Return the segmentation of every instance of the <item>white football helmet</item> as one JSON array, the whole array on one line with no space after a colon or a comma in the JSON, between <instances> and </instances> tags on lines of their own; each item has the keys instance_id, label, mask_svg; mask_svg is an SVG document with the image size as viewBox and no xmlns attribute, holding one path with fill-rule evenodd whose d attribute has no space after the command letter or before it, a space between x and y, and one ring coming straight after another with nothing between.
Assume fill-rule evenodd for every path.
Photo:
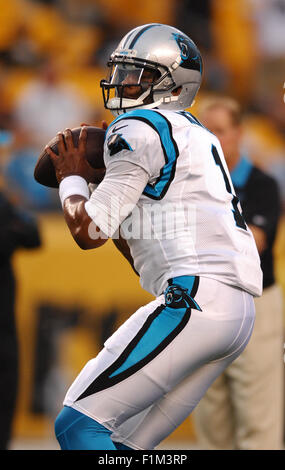
<instances>
[{"instance_id":1,"label":"white football helmet","mask_svg":"<svg viewBox=\"0 0 285 470\"><path fill-rule=\"evenodd\" d=\"M149 109L156 108L174 110L182 110L190 107L200 86L202 77L202 60L199 50L191 39L178 29L167 25L153 23L137 27L124 36L108 61L108 65L111 69L109 80L101 80L100 85L103 91L104 105L115 116L137 108ZM139 95L132 99L124 89L132 86L140 89ZM180 87L182 88L179 94L171 93ZM145 80L146 72L151 79ZM131 81L127 78L131 76Z\"/></svg>"}]
</instances>

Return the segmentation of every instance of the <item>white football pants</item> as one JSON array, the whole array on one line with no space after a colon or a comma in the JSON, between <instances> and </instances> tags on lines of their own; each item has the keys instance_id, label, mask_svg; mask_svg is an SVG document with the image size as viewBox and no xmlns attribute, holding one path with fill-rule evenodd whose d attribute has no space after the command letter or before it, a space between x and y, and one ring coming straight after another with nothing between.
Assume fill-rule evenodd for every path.
<instances>
[{"instance_id":1,"label":"white football pants","mask_svg":"<svg viewBox=\"0 0 285 470\"><path fill-rule=\"evenodd\" d=\"M253 297L246 292L211 279L191 276L183 276L172 279L170 285L171 289L152 302L138 309L105 343L103 350L93 359L88 362L72 384L65 397L64 405L69 406L94 419L113 432L112 437L113 441L122 443L134 449L153 449L187 418L203 396L210 385L221 373L244 349L251 335L254 323L255 313Z\"/></svg>"}]
</instances>

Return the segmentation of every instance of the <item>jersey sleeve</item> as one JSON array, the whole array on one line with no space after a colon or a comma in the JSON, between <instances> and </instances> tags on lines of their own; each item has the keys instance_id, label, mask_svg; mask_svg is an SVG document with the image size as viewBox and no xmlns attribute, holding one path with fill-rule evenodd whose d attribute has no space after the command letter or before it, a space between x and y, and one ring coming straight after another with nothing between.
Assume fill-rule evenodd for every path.
<instances>
[{"instance_id":1,"label":"jersey sleeve","mask_svg":"<svg viewBox=\"0 0 285 470\"><path fill-rule=\"evenodd\" d=\"M135 113L137 118L124 116L114 121L108 128L104 145L104 160L106 168L106 172L103 182L93 191L89 200L85 205L86 211L95 224L107 237L113 237L120 225L130 213L147 187L160 180L168 161L167 148L169 131L164 119L152 111Z\"/></svg>"},{"instance_id":2,"label":"jersey sleeve","mask_svg":"<svg viewBox=\"0 0 285 470\"><path fill-rule=\"evenodd\" d=\"M114 162L129 162L142 168L148 175L150 181L158 177L165 162L164 154L159 135L151 126L150 124L136 119L122 119L114 122L107 131L104 148L104 160L106 168L106 173L108 173L108 167Z\"/></svg>"},{"instance_id":3,"label":"jersey sleeve","mask_svg":"<svg viewBox=\"0 0 285 470\"><path fill-rule=\"evenodd\" d=\"M121 162L115 161L111 163L104 179L92 193L89 200L85 204L85 209L87 213L92 220L105 236L112 238L122 223L126 218L131 213L138 201L148 180L148 174L139 166L127 161ZM98 236L98 232L94 231L93 235ZM89 235L91 236L92 227L90 227Z\"/></svg>"}]
</instances>

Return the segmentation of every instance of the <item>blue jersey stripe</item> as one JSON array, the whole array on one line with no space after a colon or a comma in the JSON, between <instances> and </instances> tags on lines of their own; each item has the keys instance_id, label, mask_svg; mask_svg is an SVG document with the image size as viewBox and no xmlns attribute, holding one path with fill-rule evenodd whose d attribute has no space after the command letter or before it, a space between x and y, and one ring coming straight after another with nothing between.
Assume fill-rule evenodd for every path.
<instances>
[{"instance_id":1,"label":"blue jersey stripe","mask_svg":"<svg viewBox=\"0 0 285 470\"><path fill-rule=\"evenodd\" d=\"M166 193L175 175L176 163L179 153L177 145L173 137L171 125L167 118L156 111L150 110L134 110L118 117L112 124L122 119L135 119L142 120L153 128L157 133L160 139L165 159L165 163L155 184L152 185L148 184L145 188L143 194L153 199L158 200L162 199Z\"/></svg>"}]
</instances>

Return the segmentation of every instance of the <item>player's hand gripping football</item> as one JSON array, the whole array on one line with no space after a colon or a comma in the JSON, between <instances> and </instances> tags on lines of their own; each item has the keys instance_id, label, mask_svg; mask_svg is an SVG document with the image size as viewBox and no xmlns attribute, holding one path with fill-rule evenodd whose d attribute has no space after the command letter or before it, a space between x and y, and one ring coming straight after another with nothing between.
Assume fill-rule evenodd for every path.
<instances>
[{"instance_id":1,"label":"player's hand gripping football","mask_svg":"<svg viewBox=\"0 0 285 470\"><path fill-rule=\"evenodd\" d=\"M86 153L87 131L86 127L82 127L79 138L78 147L74 146L71 130L67 129L63 132L58 132L58 142L57 146L58 150L58 156L48 145L45 150L49 155L54 165L57 179L59 184L66 176L77 175L82 177L88 182L94 181L95 171L90 165L85 157Z\"/></svg>"}]
</instances>

